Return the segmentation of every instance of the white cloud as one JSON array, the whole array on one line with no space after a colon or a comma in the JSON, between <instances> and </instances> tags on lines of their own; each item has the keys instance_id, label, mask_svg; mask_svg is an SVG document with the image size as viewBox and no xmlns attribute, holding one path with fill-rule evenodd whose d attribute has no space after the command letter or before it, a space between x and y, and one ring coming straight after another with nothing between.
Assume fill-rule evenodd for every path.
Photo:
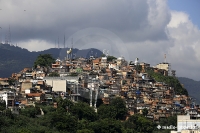
<instances>
[{"instance_id":1,"label":"white cloud","mask_svg":"<svg viewBox=\"0 0 200 133\"><path fill-rule=\"evenodd\" d=\"M40 51L48 49L53 47L53 44L51 44L45 40L40 40L30 39L30 40L19 42L17 45L23 48L25 48L29 50L30 51ZM56 47L58 47L57 45Z\"/></svg>"},{"instance_id":2,"label":"white cloud","mask_svg":"<svg viewBox=\"0 0 200 133\"><path fill-rule=\"evenodd\" d=\"M172 40L173 40L174 46L169 49L169 57L176 70L177 70L178 76L182 76L189 77L194 79L199 80L199 74L200 56L199 52L200 48L200 40L199 35L200 37L200 31L197 26L194 25L189 18L188 14L181 12L173 11L171 12L172 16L171 21L168 26L168 28L169 34Z\"/></svg>"},{"instance_id":3,"label":"white cloud","mask_svg":"<svg viewBox=\"0 0 200 133\"><path fill-rule=\"evenodd\" d=\"M185 12L171 11L171 14L172 18L169 24L168 23L168 27L177 28L180 24L188 22L189 18L188 14L184 13Z\"/></svg>"}]
</instances>

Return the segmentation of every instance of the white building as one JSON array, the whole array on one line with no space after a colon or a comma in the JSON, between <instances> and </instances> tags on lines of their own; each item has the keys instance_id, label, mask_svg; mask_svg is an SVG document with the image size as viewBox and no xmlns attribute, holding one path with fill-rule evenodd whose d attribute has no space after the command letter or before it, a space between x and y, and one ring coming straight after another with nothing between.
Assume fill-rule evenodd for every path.
<instances>
[{"instance_id":1,"label":"white building","mask_svg":"<svg viewBox=\"0 0 200 133\"><path fill-rule=\"evenodd\" d=\"M4 100L6 103L6 108L10 108L14 106L15 94L14 92L8 91L3 91L5 92L0 92L0 100Z\"/></svg>"},{"instance_id":2,"label":"white building","mask_svg":"<svg viewBox=\"0 0 200 133\"><path fill-rule=\"evenodd\" d=\"M161 69L168 71L169 71L170 64L168 63L160 63L156 65L156 68Z\"/></svg>"},{"instance_id":3,"label":"white building","mask_svg":"<svg viewBox=\"0 0 200 133\"><path fill-rule=\"evenodd\" d=\"M46 84L52 86L52 91L56 91L65 92L67 91L67 81L73 81L71 80L76 81L78 81L78 76L73 77L67 76L69 77L45 77L44 82L45 80Z\"/></svg>"},{"instance_id":4,"label":"white building","mask_svg":"<svg viewBox=\"0 0 200 133\"><path fill-rule=\"evenodd\" d=\"M190 119L190 115L178 115L177 118L177 131L171 131L171 133L200 133L200 119Z\"/></svg>"}]
</instances>

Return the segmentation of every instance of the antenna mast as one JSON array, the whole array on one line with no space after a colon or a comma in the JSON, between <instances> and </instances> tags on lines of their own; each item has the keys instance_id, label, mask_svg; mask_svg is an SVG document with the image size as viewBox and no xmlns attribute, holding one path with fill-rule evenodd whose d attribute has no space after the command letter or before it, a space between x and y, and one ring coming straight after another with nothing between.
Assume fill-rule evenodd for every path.
<instances>
[{"instance_id":1,"label":"antenna mast","mask_svg":"<svg viewBox=\"0 0 200 133\"><path fill-rule=\"evenodd\" d=\"M58 49L59 47L59 36L58 38Z\"/></svg>"},{"instance_id":2,"label":"antenna mast","mask_svg":"<svg viewBox=\"0 0 200 133\"><path fill-rule=\"evenodd\" d=\"M5 44L8 44L9 40L8 42L8 34L6 32L5 37Z\"/></svg>"},{"instance_id":3,"label":"antenna mast","mask_svg":"<svg viewBox=\"0 0 200 133\"><path fill-rule=\"evenodd\" d=\"M167 63L166 58L166 54L164 54L164 62Z\"/></svg>"},{"instance_id":4,"label":"antenna mast","mask_svg":"<svg viewBox=\"0 0 200 133\"><path fill-rule=\"evenodd\" d=\"M73 59L73 39L72 37L71 44L72 42L72 46L71 51L72 49L71 55L71 59Z\"/></svg>"},{"instance_id":5,"label":"antenna mast","mask_svg":"<svg viewBox=\"0 0 200 133\"><path fill-rule=\"evenodd\" d=\"M11 44L11 36L10 25L9 25L8 38L8 44Z\"/></svg>"},{"instance_id":6,"label":"antenna mast","mask_svg":"<svg viewBox=\"0 0 200 133\"><path fill-rule=\"evenodd\" d=\"M65 33L64 35L64 49L65 47Z\"/></svg>"}]
</instances>

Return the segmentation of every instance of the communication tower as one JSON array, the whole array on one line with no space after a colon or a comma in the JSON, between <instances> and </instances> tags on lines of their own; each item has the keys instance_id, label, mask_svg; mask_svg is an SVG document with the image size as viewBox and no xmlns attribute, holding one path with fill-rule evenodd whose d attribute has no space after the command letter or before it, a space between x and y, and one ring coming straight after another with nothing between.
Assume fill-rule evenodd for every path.
<instances>
[{"instance_id":1,"label":"communication tower","mask_svg":"<svg viewBox=\"0 0 200 133\"><path fill-rule=\"evenodd\" d=\"M109 54L109 50L104 49L103 52L103 53L107 58Z\"/></svg>"},{"instance_id":2,"label":"communication tower","mask_svg":"<svg viewBox=\"0 0 200 133\"><path fill-rule=\"evenodd\" d=\"M164 54L164 63L167 63L166 58L166 54Z\"/></svg>"},{"instance_id":3,"label":"communication tower","mask_svg":"<svg viewBox=\"0 0 200 133\"><path fill-rule=\"evenodd\" d=\"M58 49L59 47L59 36L58 38Z\"/></svg>"},{"instance_id":4,"label":"communication tower","mask_svg":"<svg viewBox=\"0 0 200 133\"><path fill-rule=\"evenodd\" d=\"M71 53L71 59L73 59L73 39L72 37L71 44L72 42Z\"/></svg>"},{"instance_id":5,"label":"communication tower","mask_svg":"<svg viewBox=\"0 0 200 133\"><path fill-rule=\"evenodd\" d=\"M64 36L64 49L65 47L65 34Z\"/></svg>"},{"instance_id":6,"label":"communication tower","mask_svg":"<svg viewBox=\"0 0 200 133\"><path fill-rule=\"evenodd\" d=\"M10 27L9 25L8 37L8 44L11 44L11 32Z\"/></svg>"}]
</instances>

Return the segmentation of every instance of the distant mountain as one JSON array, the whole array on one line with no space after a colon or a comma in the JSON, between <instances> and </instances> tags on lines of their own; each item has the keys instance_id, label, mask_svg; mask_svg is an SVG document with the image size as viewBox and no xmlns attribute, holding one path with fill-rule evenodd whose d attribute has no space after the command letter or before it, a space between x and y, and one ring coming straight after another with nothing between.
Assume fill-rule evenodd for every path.
<instances>
[{"instance_id":1,"label":"distant mountain","mask_svg":"<svg viewBox=\"0 0 200 133\"><path fill-rule=\"evenodd\" d=\"M65 59L66 55L66 51L70 49L68 48L53 48L42 51L36 52L31 52L26 49L17 46L6 44L4 44L0 43L0 77L10 77L12 73L16 73L22 70L23 68L28 67L32 67L34 63L35 60L39 54L51 54L55 59L59 58L60 59ZM73 51L73 55L72 55L74 58L79 57L89 58L91 56L98 57L102 55L103 54L100 50L93 48L81 50L74 48Z\"/></svg>"},{"instance_id":2,"label":"distant mountain","mask_svg":"<svg viewBox=\"0 0 200 133\"><path fill-rule=\"evenodd\" d=\"M195 102L199 104L200 104L200 81L196 81L188 78L182 77L178 77L178 79L180 82L180 83L184 85L184 88L186 88L190 96L191 96L197 100Z\"/></svg>"}]
</instances>

